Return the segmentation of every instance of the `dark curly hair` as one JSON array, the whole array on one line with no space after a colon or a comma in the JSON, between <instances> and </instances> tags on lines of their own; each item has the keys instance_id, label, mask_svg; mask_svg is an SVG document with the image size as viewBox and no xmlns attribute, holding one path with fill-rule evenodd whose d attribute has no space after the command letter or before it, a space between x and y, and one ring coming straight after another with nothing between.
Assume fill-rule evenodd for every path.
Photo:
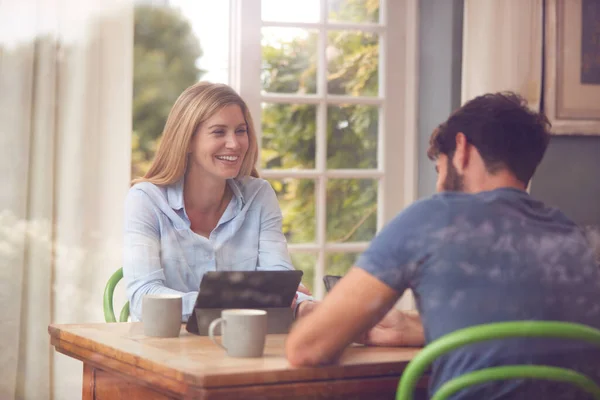
<instances>
[{"instance_id":1,"label":"dark curly hair","mask_svg":"<svg viewBox=\"0 0 600 400\"><path fill-rule=\"evenodd\" d=\"M549 142L551 125L544 114L535 112L529 109L524 98L514 92L500 92L487 94L474 98L452 113L450 117L433 132L430 138L427 154L430 159L435 160L441 153L452 158L456 149L455 137L460 131L464 134L468 142L476 148L481 156L489 173L493 174L502 169L506 169L515 175L517 179L527 185L543 157Z\"/></svg>"}]
</instances>

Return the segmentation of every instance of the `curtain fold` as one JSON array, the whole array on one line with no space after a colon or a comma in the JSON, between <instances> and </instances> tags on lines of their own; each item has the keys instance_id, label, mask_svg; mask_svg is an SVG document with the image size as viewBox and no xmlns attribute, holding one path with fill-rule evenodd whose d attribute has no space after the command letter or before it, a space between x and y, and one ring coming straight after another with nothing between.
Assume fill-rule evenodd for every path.
<instances>
[{"instance_id":1,"label":"curtain fold","mask_svg":"<svg viewBox=\"0 0 600 400\"><path fill-rule=\"evenodd\" d=\"M22 0L18 2L0 2L0 161L2 190L0 194L0 334L0 398L37 399L81 399L82 366L80 362L56 353L50 345L47 327L50 323L103 322L101 294L108 277L120 266L123 204L130 177L133 31L133 10L129 0Z\"/></svg>"},{"instance_id":2,"label":"curtain fold","mask_svg":"<svg viewBox=\"0 0 600 400\"><path fill-rule=\"evenodd\" d=\"M462 103L484 93L508 90L518 92L527 99L529 105L532 109L539 110L542 90L542 75L543 11L543 0L465 0L464 7L462 81Z\"/></svg>"}]
</instances>

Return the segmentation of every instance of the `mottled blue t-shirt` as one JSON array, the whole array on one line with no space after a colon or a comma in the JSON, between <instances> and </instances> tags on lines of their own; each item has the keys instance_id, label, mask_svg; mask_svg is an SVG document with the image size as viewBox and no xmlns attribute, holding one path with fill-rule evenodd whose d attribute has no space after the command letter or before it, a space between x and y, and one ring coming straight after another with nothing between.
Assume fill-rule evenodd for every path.
<instances>
[{"instance_id":1,"label":"mottled blue t-shirt","mask_svg":"<svg viewBox=\"0 0 600 400\"><path fill-rule=\"evenodd\" d=\"M546 320L578 322L600 329L600 271L588 242L578 227L561 212L531 198L526 192L509 187L476 194L446 192L417 202L401 213L383 229L356 264L400 293L409 288L413 290L424 327L427 343L455 330L479 324L518 320ZM600 354L590 346L576 342L551 339L509 339L481 343L457 350L438 360L434 365L430 387L433 392L445 381L470 371L493 366L520 363L538 363L576 368L600 383ZM505 381L460 392L453 399L473 399L562 398L585 399L584 394L565 385L525 381Z\"/></svg>"}]
</instances>

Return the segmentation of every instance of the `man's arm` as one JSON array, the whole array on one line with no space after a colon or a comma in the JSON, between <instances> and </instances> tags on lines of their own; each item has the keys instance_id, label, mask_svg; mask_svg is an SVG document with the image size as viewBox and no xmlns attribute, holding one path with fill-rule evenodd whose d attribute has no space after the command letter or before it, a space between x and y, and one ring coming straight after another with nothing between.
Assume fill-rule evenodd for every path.
<instances>
[{"instance_id":1,"label":"man's arm","mask_svg":"<svg viewBox=\"0 0 600 400\"><path fill-rule=\"evenodd\" d=\"M343 279L338 282L324 300L307 316L298 320L289 335L286 345L286 352L288 360L292 365L303 366L316 365L330 363L336 360L345 348L353 341L359 338L359 335L375 325L390 309L398 298L400 294L365 271L354 266Z\"/></svg>"},{"instance_id":2,"label":"man's arm","mask_svg":"<svg viewBox=\"0 0 600 400\"><path fill-rule=\"evenodd\" d=\"M368 345L381 346L423 346L425 343L424 329L419 314L415 311L401 311L393 307L378 324L368 331L357 341Z\"/></svg>"},{"instance_id":3,"label":"man's arm","mask_svg":"<svg viewBox=\"0 0 600 400\"><path fill-rule=\"evenodd\" d=\"M317 365L335 361L347 345L353 341L360 340L359 335L371 328L390 310L401 294L415 282L420 269L437 247L437 239L431 235L439 224L447 219L445 215L447 207L440 207L439 199L432 198L416 202L403 211L382 229L346 276L337 283L322 303L315 306L313 311L299 319L289 335L286 347L288 361L294 365Z\"/></svg>"}]
</instances>

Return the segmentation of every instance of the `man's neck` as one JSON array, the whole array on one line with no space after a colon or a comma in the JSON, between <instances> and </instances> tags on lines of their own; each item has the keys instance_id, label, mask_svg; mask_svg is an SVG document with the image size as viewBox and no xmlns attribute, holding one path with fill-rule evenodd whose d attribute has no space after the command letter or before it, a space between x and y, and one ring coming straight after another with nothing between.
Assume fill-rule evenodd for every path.
<instances>
[{"instance_id":1,"label":"man's neck","mask_svg":"<svg viewBox=\"0 0 600 400\"><path fill-rule=\"evenodd\" d=\"M470 184L465 185L466 192L472 193L476 193L503 188L512 188L524 191L526 191L527 188L525 184L517 179L514 175L506 171L499 171L493 175L487 173L480 178L475 180Z\"/></svg>"}]
</instances>

